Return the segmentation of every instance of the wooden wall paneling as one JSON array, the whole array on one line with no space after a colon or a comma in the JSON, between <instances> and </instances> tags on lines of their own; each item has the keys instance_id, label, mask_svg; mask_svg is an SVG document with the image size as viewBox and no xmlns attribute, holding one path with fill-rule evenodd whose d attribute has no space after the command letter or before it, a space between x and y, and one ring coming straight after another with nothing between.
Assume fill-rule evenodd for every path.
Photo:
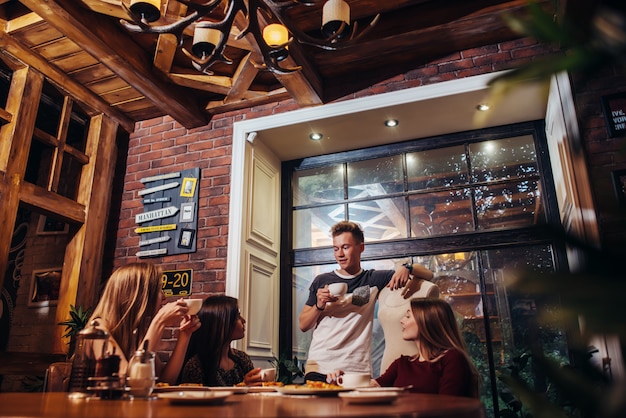
<instances>
[{"instance_id":1,"label":"wooden wall paneling","mask_svg":"<svg viewBox=\"0 0 626 418\"><path fill-rule=\"evenodd\" d=\"M72 237L66 248L59 300L57 304L56 322L66 320L70 304L81 305L85 308L94 307L99 287L107 221L111 198L112 183L117 155L116 139L118 123L103 114L91 119L88 135L86 153L90 158L89 163L83 166L77 200L85 206L85 222ZM55 340L55 351L65 351L65 343L62 339L63 328L58 326L58 336Z\"/></svg>"},{"instance_id":2,"label":"wooden wall paneling","mask_svg":"<svg viewBox=\"0 0 626 418\"><path fill-rule=\"evenodd\" d=\"M280 201L279 197L280 193L279 186L280 172L276 166L272 166L270 162L259 156L262 155L257 152L253 162L251 183L252 187L251 194L251 201L248 207L250 214L248 218L248 229L247 240L263 249L273 256L277 256L280 237L279 220L276 214L280 213Z\"/></svg>"},{"instance_id":3,"label":"wooden wall paneling","mask_svg":"<svg viewBox=\"0 0 626 418\"><path fill-rule=\"evenodd\" d=\"M262 143L255 143L248 146L246 150L245 181L249 188L249 192L244 198L244 227L241 254L245 254L242 260L241 273L238 292L240 300L240 307L244 307L244 315L249 322L248 335L243 343L245 348L253 358L256 364L266 366L263 362L278 355L279 284L280 210L280 163Z\"/></svg>"},{"instance_id":4,"label":"wooden wall paneling","mask_svg":"<svg viewBox=\"0 0 626 418\"><path fill-rule=\"evenodd\" d=\"M246 318L247 324L246 347L245 351L255 359L268 359L278 354L276 343L278 332L278 317L276 308L278 304L278 283L277 266L267 262L247 252L246 256L248 267L246 276L250 278L247 287L247 314ZM261 367L262 361L257 361L257 366Z\"/></svg>"},{"instance_id":5,"label":"wooden wall paneling","mask_svg":"<svg viewBox=\"0 0 626 418\"><path fill-rule=\"evenodd\" d=\"M0 249L0 290L3 286L14 225L20 201L21 186L24 180L24 173L26 168L38 107L40 94L43 86L43 76L29 68L25 68L14 71L6 107L7 111L14 115L12 120L0 128L0 167L4 172L0 185L0 196L2 196L2 203L0 207Z\"/></svg>"}]
</instances>

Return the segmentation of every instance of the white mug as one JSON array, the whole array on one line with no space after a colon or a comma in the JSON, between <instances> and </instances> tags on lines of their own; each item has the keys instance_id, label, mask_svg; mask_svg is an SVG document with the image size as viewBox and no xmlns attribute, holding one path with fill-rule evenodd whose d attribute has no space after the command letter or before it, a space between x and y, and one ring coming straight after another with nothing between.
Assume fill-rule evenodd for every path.
<instances>
[{"instance_id":1,"label":"white mug","mask_svg":"<svg viewBox=\"0 0 626 418\"><path fill-rule=\"evenodd\" d=\"M185 300L187 304L188 308L188 315L196 315L199 311L201 308L203 303L203 299L197 298L193 299L187 299Z\"/></svg>"},{"instance_id":2,"label":"white mug","mask_svg":"<svg viewBox=\"0 0 626 418\"><path fill-rule=\"evenodd\" d=\"M266 369L262 369L260 372L261 376L261 380L265 382L275 381L276 377L276 369L274 368L270 368Z\"/></svg>"},{"instance_id":3,"label":"white mug","mask_svg":"<svg viewBox=\"0 0 626 418\"><path fill-rule=\"evenodd\" d=\"M339 297L340 297L346 294L348 286L347 283L343 282L337 282L339 283L335 283L329 284L328 288L332 296Z\"/></svg>"},{"instance_id":4,"label":"white mug","mask_svg":"<svg viewBox=\"0 0 626 418\"><path fill-rule=\"evenodd\" d=\"M368 387L370 384L371 376L367 373L346 373L337 377L337 383L345 388L351 388Z\"/></svg>"}]
</instances>

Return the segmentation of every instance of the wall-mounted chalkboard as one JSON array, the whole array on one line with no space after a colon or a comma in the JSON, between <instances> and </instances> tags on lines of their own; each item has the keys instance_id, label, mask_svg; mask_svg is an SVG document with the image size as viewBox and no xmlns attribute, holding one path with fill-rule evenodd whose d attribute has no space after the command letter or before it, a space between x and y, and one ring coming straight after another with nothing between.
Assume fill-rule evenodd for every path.
<instances>
[{"instance_id":1,"label":"wall-mounted chalkboard","mask_svg":"<svg viewBox=\"0 0 626 418\"><path fill-rule=\"evenodd\" d=\"M610 137L626 136L626 92L619 93L602 97L602 105Z\"/></svg>"},{"instance_id":2,"label":"wall-mounted chalkboard","mask_svg":"<svg viewBox=\"0 0 626 418\"><path fill-rule=\"evenodd\" d=\"M134 231L141 236L137 257L152 257L196 252L199 177L200 173L199 168L164 174L140 179L145 188L138 192L138 198L142 200L144 211L136 215L135 220L137 227Z\"/></svg>"}]
</instances>

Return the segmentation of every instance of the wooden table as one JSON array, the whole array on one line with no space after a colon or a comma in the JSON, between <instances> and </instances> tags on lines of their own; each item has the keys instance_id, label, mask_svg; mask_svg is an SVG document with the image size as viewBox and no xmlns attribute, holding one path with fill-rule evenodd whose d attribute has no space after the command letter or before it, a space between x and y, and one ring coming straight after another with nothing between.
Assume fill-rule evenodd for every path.
<instances>
[{"instance_id":1,"label":"wooden table","mask_svg":"<svg viewBox=\"0 0 626 418\"><path fill-rule=\"evenodd\" d=\"M47 393L35 393L7 392L0 394L0 416L89 418L136 417L173 418L182 417L187 418L205 415L224 418L313 417L421 417L484 418L484 408L480 400L448 396L404 393L391 404L373 404L367 405L349 404L337 397L290 396L273 393L235 394L227 398L222 405L171 405L167 399L149 400L123 400L69 399L66 393L53 392Z\"/></svg>"}]
</instances>

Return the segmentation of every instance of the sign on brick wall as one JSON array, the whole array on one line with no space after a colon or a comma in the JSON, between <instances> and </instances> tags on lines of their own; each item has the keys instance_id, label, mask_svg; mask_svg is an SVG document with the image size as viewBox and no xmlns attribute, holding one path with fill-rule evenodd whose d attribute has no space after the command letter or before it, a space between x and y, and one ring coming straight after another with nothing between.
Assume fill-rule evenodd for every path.
<instances>
[{"instance_id":1,"label":"sign on brick wall","mask_svg":"<svg viewBox=\"0 0 626 418\"><path fill-rule=\"evenodd\" d=\"M196 246L198 195L200 169L196 168L187 170L143 178L139 181L146 187L137 193L138 198L142 199L144 211L135 216L136 227L135 232L140 235L139 249L136 254L139 257L153 257L195 252Z\"/></svg>"},{"instance_id":2,"label":"sign on brick wall","mask_svg":"<svg viewBox=\"0 0 626 418\"><path fill-rule=\"evenodd\" d=\"M606 121L610 137L626 136L626 91L608 96L602 96L602 103Z\"/></svg>"}]
</instances>

